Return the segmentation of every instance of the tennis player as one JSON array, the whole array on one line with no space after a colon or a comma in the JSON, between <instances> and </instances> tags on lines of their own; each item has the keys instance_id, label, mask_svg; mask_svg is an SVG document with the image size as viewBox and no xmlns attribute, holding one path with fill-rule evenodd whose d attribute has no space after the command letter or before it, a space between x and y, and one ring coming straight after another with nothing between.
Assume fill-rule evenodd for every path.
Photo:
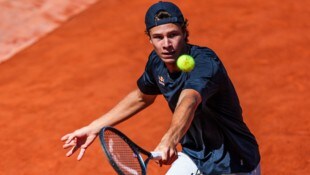
<instances>
[{"instance_id":1,"label":"tennis player","mask_svg":"<svg viewBox=\"0 0 310 175\"><path fill-rule=\"evenodd\" d=\"M82 158L86 150L96 138L101 128L105 126L112 126L124 121L153 103L157 95L163 95L167 101L173 114L169 129L163 136L155 151L161 151L163 156L159 163L172 166L166 174L173 175L205 174L212 175L226 174L253 175L260 175L260 155L257 141L243 120L241 107L234 87L223 64L214 51L209 48L195 45L188 43L189 33L187 29L187 21L178 7L174 3L161 1L152 5L148 10L145 17L146 32L154 49L149 55L144 71L137 81L137 88L130 93L113 108L105 114L88 125L64 136L61 140L65 141L64 148L72 147L67 156L71 155L80 148L78 159ZM196 64L194 69L190 72L181 72L176 65L177 58L183 54L190 54L195 60ZM178 154L176 147L179 142L182 147L182 152Z\"/></svg>"}]
</instances>

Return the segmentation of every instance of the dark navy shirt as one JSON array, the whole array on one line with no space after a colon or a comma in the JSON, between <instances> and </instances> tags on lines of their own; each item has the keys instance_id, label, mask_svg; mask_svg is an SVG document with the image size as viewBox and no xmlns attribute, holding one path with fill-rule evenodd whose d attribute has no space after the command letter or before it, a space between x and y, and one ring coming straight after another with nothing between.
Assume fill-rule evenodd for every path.
<instances>
[{"instance_id":1,"label":"dark navy shirt","mask_svg":"<svg viewBox=\"0 0 310 175\"><path fill-rule=\"evenodd\" d=\"M183 152L190 156L197 165L200 170L207 174L235 173L238 172L248 172L256 168L260 160L260 156L257 141L243 121L242 112L236 92L230 79L222 63L215 53L209 48L190 45L189 53L195 60L195 68L190 72L179 72L171 74L154 50L150 55L144 72L137 82L139 89L146 94L162 94L168 102L170 108L174 113L180 93L184 89L193 89L200 93L202 101L195 112L194 118L189 129L180 142L182 146Z\"/></svg>"}]
</instances>

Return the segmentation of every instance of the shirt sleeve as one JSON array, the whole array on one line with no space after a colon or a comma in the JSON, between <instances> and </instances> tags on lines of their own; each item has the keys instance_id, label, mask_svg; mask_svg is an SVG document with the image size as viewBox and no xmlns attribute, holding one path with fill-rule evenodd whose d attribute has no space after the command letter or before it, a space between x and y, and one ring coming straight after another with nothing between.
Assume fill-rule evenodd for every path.
<instances>
[{"instance_id":1,"label":"shirt sleeve","mask_svg":"<svg viewBox=\"0 0 310 175\"><path fill-rule=\"evenodd\" d=\"M146 94L153 95L161 94L160 90L159 90L158 86L154 77L153 68L153 63L152 59L149 59L146 65L144 73L141 76L137 81L138 88L142 91L140 92L142 92Z\"/></svg>"},{"instance_id":2,"label":"shirt sleeve","mask_svg":"<svg viewBox=\"0 0 310 175\"><path fill-rule=\"evenodd\" d=\"M213 95L219 90L222 79L221 78L221 70L220 72L221 63L217 56L215 54L209 53L203 53L205 54L200 54L194 57L196 63L195 67L191 73L190 71L189 78L188 80L187 80L183 89L193 89L199 92L200 94L205 100L209 98Z\"/></svg>"}]
</instances>

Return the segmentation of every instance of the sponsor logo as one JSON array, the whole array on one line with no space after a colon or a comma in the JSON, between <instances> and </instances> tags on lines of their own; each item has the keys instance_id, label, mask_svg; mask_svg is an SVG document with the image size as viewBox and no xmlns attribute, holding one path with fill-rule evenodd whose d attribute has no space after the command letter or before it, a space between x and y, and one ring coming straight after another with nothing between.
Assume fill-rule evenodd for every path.
<instances>
[{"instance_id":1,"label":"sponsor logo","mask_svg":"<svg viewBox=\"0 0 310 175\"><path fill-rule=\"evenodd\" d=\"M159 83L160 84L164 86L165 86L165 81L163 77L161 76L158 77Z\"/></svg>"}]
</instances>

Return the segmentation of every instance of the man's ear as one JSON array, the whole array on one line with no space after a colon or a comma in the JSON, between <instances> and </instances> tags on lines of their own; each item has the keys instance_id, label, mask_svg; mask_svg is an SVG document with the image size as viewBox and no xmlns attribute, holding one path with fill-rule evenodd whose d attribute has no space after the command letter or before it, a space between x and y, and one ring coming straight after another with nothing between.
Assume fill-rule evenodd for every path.
<instances>
[{"instance_id":1,"label":"man's ear","mask_svg":"<svg viewBox=\"0 0 310 175\"><path fill-rule=\"evenodd\" d=\"M187 36L187 32L184 32L183 39L185 40Z\"/></svg>"},{"instance_id":2,"label":"man's ear","mask_svg":"<svg viewBox=\"0 0 310 175\"><path fill-rule=\"evenodd\" d=\"M149 40L150 44L153 44L152 40L150 38Z\"/></svg>"}]
</instances>

